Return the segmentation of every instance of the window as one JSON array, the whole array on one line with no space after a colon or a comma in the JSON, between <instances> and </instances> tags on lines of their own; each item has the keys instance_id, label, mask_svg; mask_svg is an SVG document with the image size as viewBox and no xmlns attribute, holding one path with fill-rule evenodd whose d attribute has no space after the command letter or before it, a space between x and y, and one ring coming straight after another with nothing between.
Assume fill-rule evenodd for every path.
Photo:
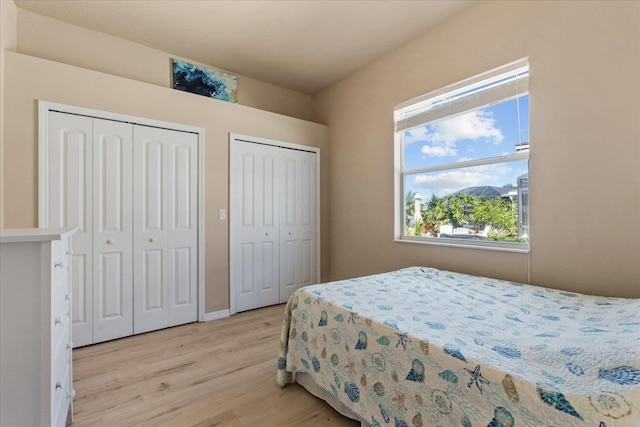
<instances>
[{"instance_id":1,"label":"window","mask_svg":"<svg viewBox=\"0 0 640 427\"><path fill-rule=\"evenodd\" d=\"M521 60L398 105L395 109L396 215L396 239L410 241L520 251L529 251L529 206L528 187L529 129L528 60Z\"/></svg>"}]
</instances>

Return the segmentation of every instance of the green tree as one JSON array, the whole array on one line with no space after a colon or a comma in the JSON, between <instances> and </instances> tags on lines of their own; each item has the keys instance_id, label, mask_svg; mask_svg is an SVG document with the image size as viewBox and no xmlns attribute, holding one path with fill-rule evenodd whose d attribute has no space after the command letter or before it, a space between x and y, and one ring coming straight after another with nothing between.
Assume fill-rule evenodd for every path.
<instances>
[{"instance_id":1,"label":"green tree","mask_svg":"<svg viewBox=\"0 0 640 427\"><path fill-rule=\"evenodd\" d=\"M425 221L437 227L443 224L451 224L455 227L466 225L472 222L471 216L476 208L483 202L481 198L467 194L460 193L460 194L446 196L441 198L431 198L427 205L428 209L424 216Z\"/></svg>"},{"instance_id":2,"label":"green tree","mask_svg":"<svg viewBox=\"0 0 640 427\"><path fill-rule=\"evenodd\" d=\"M434 193L433 193L430 198L428 202L426 204L426 209L429 210L434 208L438 203L438 201L441 199Z\"/></svg>"},{"instance_id":3,"label":"green tree","mask_svg":"<svg viewBox=\"0 0 640 427\"><path fill-rule=\"evenodd\" d=\"M450 224L454 227L472 227L478 230L487 225L491 226L494 231L489 236L495 240L513 240L517 232L517 206L508 199L504 198L487 199L483 197L461 193L440 198L434 196L427 202L426 209L422 214L425 230L438 230L441 225Z\"/></svg>"},{"instance_id":4,"label":"green tree","mask_svg":"<svg viewBox=\"0 0 640 427\"><path fill-rule=\"evenodd\" d=\"M508 235L517 234L517 209L509 199L498 198L494 198L485 201L476 208L472 216L473 222L489 225L495 230L501 230Z\"/></svg>"},{"instance_id":5,"label":"green tree","mask_svg":"<svg viewBox=\"0 0 640 427\"><path fill-rule=\"evenodd\" d=\"M477 231L487 225L492 226L492 231L489 236L494 240L503 241L521 241L517 236L517 205L507 198L488 198L461 193L442 197L433 194L422 208L421 217L422 221L416 221L411 229L409 229L410 218L414 218L415 210L415 192L409 192L406 196L407 228L413 235L421 235L428 232L435 235L442 224L450 224L454 227L474 227Z\"/></svg>"}]
</instances>

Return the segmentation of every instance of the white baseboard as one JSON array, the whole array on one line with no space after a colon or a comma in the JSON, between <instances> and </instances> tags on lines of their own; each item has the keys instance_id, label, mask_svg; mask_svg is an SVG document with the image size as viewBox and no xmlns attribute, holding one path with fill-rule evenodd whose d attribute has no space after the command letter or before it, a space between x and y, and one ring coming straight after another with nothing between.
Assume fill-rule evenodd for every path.
<instances>
[{"instance_id":1,"label":"white baseboard","mask_svg":"<svg viewBox=\"0 0 640 427\"><path fill-rule=\"evenodd\" d=\"M230 312L229 309L227 309L217 311L205 313L203 319L205 322L225 318L230 316Z\"/></svg>"}]
</instances>

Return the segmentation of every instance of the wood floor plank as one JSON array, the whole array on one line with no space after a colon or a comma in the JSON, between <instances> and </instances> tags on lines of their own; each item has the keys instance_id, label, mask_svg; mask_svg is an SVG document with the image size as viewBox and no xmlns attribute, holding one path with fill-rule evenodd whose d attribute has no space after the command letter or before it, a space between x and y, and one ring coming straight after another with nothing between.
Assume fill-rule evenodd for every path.
<instances>
[{"instance_id":1,"label":"wood floor plank","mask_svg":"<svg viewBox=\"0 0 640 427\"><path fill-rule=\"evenodd\" d=\"M314 397L297 384L290 384L283 388L276 385L276 364L284 304L242 313L212 322L190 324L80 348L73 351L74 365L74 427L125 426L319 426L359 426L357 422L341 416L323 401Z\"/></svg>"}]
</instances>

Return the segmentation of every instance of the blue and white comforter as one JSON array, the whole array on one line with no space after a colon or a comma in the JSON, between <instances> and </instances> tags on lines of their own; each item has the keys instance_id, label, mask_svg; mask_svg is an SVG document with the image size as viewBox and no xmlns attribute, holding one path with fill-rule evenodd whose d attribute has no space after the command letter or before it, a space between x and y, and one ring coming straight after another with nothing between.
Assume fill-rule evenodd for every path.
<instances>
[{"instance_id":1,"label":"blue and white comforter","mask_svg":"<svg viewBox=\"0 0 640 427\"><path fill-rule=\"evenodd\" d=\"M640 299L620 299L589 296L427 268L413 267L389 273L305 287L295 292L288 301L284 318L278 363L278 382L281 387L291 381L295 371L309 373L320 386L373 426L458 426L462 427L577 426L605 427L640 426Z\"/></svg>"}]
</instances>

